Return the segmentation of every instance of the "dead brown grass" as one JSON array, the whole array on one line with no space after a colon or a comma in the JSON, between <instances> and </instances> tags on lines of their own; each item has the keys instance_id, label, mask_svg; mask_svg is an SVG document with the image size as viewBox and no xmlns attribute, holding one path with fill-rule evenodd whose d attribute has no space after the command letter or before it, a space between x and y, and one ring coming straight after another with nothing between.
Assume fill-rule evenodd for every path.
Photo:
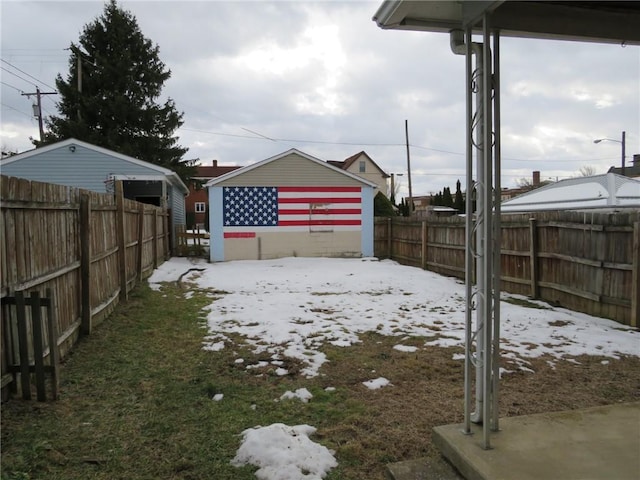
<instances>
[{"instance_id":1,"label":"dead brown grass","mask_svg":"<svg viewBox=\"0 0 640 480\"><path fill-rule=\"evenodd\" d=\"M305 423L318 428L314 439L334 450L339 465L328 474L325 480L383 480L387 463L425 457L433 464L440 458L430 439L433 426L461 422L463 413L463 363L451 357L462 352L460 348L424 347L425 338L388 337L373 332L360 335L361 343L346 348L323 346L330 361L322 366L319 376L308 379L299 374L303 366L299 361L281 358L290 375L279 376L273 363L252 369L246 367L271 360L270 353L252 353L242 336L229 334L226 348L216 352L202 350L202 310L212 299L199 292L188 300L176 286L157 293L147 287L134 290L130 299L90 336L82 340L63 366L60 401L42 404L15 399L2 406L2 480L110 480L115 478L205 480L252 480L256 467L235 468L230 462L240 445L239 433L247 428L279 422L295 425ZM617 360L585 356L549 365L550 358L533 359L528 366L534 373L519 371L504 375L501 385L501 417L571 409L640 400L640 357L630 357ZM276 401L286 390L308 388L314 396L311 402ZM394 386L370 391L361 383L382 376L390 380ZM399 343L419 347L415 353L399 352L392 347ZM210 400L217 393L225 394L222 403ZM323 390L331 385L336 391ZM512 364L503 367L516 370Z\"/></svg>"},{"instance_id":2,"label":"dead brown grass","mask_svg":"<svg viewBox=\"0 0 640 480\"><path fill-rule=\"evenodd\" d=\"M410 354L397 351L391 347L399 342L398 338L367 334L362 336L363 343L346 349L332 348L329 352L330 361L322 370L338 389L348 389L350 399L366 404L367 415L358 415L319 431L329 441L338 443L337 454L343 461L352 457L365 459L348 477L356 479L383 479L384 463L401 461L422 457L439 458L439 453L431 442L431 431L434 426L463 422L463 361L451 359L454 353L462 353L462 349L429 347ZM501 382L500 403L500 417L513 416L587 407L640 400L640 358L628 357L617 360L583 356L574 359L577 363L569 361L556 361L555 368L548 364L549 358L533 359L529 367L536 373L520 371L504 375ZM394 387L370 391L361 382L381 376L389 379ZM413 344L422 345L422 340L414 339Z\"/></svg>"}]
</instances>

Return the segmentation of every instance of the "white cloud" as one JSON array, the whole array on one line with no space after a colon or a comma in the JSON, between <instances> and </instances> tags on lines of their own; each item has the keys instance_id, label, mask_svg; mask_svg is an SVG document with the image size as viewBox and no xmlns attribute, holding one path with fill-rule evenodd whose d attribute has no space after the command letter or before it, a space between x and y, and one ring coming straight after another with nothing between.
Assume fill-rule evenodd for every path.
<instances>
[{"instance_id":1,"label":"white cloud","mask_svg":"<svg viewBox=\"0 0 640 480\"><path fill-rule=\"evenodd\" d=\"M413 175L413 194L420 195L454 186L456 178L464 178L464 58L451 53L447 35L381 30L371 19L381 1L355 2L152 2L123 0L122 5L136 16L142 32L160 47L160 57L173 72L163 91L184 114L185 126L179 131L180 143L190 149L187 158L218 159L221 164L250 164L294 147L324 159L343 159L364 149L387 172L406 172L406 152L404 148L404 119L409 121ZM619 161L615 146L594 145L591 140L599 136L616 137L626 129L628 155L640 152L640 49L635 47L503 38L501 44L503 147L505 184L515 179L516 172L532 170L574 172L583 164L596 164L602 170ZM103 2L2 2L1 35L2 58L52 87L57 74L67 75L68 52L64 50L103 9ZM34 86L2 71L2 81L17 87L18 91L2 85L2 132L17 132L19 136L5 140L17 150L31 149L28 137L38 135L37 123L29 117L31 102L19 93ZM273 142L248 133L245 128L272 138L313 141L309 142ZM48 112L54 112L56 97L44 99ZM538 126L561 129L555 136ZM407 195L405 178L402 194Z\"/></svg>"}]
</instances>

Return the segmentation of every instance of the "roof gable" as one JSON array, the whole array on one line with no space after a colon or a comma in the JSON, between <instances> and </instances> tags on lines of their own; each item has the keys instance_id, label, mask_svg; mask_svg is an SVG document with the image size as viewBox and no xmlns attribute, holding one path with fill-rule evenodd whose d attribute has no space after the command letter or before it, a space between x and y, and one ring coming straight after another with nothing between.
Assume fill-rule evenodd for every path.
<instances>
[{"instance_id":1,"label":"roof gable","mask_svg":"<svg viewBox=\"0 0 640 480\"><path fill-rule=\"evenodd\" d=\"M1 160L0 165L4 166L46 154L62 148L69 148L77 146L108 156L152 170L168 178L173 184L178 186L183 192L188 193L188 188L176 173L166 168L147 162L101 147L73 138L70 138L65 140L23 152Z\"/></svg>"},{"instance_id":2,"label":"roof gable","mask_svg":"<svg viewBox=\"0 0 640 480\"><path fill-rule=\"evenodd\" d=\"M358 160L363 156L379 171L384 178L388 178L389 176L384 170L380 168L377 164L365 151L361 151L349 157L342 162L342 169L347 170Z\"/></svg>"},{"instance_id":3,"label":"roof gable","mask_svg":"<svg viewBox=\"0 0 640 480\"><path fill-rule=\"evenodd\" d=\"M323 168L328 169L334 172L348 177L364 185L376 188L375 184L349 172L343 170L294 148L287 151L248 166L246 166L210 180L205 186L210 187L237 177L284 158L294 155Z\"/></svg>"}]
</instances>

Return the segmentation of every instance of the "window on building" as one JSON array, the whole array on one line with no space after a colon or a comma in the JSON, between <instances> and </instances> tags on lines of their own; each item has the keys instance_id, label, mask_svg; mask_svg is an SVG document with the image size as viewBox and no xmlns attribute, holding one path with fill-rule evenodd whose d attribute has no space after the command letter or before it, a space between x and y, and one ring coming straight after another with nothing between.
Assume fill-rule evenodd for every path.
<instances>
[{"instance_id":1,"label":"window on building","mask_svg":"<svg viewBox=\"0 0 640 480\"><path fill-rule=\"evenodd\" d=\"M205 213L206 209L206 203L204 202L195 202L195 212L198 213Z\"/></svg>"},{"instance_id":2,"label":"window on building","mask_svg":"<svg viewBox=\"0 0 640 480\"><path fill-rule=\"evenodd\" d=\"M359 173L365 173L366 171L366 162L364 161L360 161L359 164Z\"/></svg>"}]
</instances>

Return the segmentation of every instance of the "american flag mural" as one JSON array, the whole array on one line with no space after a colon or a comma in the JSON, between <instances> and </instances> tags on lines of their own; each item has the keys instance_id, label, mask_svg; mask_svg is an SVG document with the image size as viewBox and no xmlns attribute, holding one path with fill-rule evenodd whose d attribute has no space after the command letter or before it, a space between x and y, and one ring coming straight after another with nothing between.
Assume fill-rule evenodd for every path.
<instances>
[{"instance_id":1,"label":"american flag mural","mask_svg":"<svg viewBox=\"0 0 640 480\"><path fill-rule=\"evenodd\" d=\"M345 187L289 186L275 187L254 186L250 187L223 187L223 223L224 238L253 237L257 231L304 231L358 230L362 222L361 197L361 187Z\"/></svg>"}]
</instances>

